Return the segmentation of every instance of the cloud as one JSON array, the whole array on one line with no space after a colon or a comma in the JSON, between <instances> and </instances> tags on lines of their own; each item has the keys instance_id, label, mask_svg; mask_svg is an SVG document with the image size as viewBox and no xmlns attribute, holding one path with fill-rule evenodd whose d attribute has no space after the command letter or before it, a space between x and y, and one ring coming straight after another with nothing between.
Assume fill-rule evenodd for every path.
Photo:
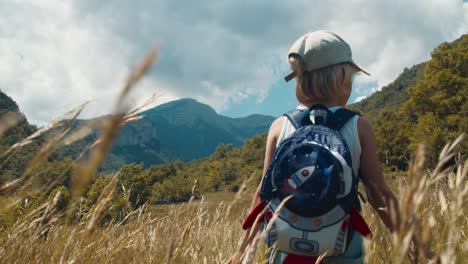
<instances>
[{"instance_id":1,"label":"cloud","mask_svg":"<svg viewBox=\"0 0 468 264\"><path fill-rule=\"evenodd\" d=\"M363 96L393 80L404 68L428 59L433 48L442 41L451 40L468 31L467 8L457 0L416 0L374 1L370 0L298 1L225 1L211 0L189 1L144 1L45 0L41 1L10 1L2 4L0 11L0 88L15 99L31 121L40 124L89 99L94 99L85 116L96 116L110 111L112 102L127 72L156 42L162 47L160 57L151 74L145 78L134 97L136 103L155 93L162 95L159 102L185 97L192 97L222 110L252 97L261 102L269 93L271 88L288 70L285 56L290 45L294 40L308 31L319 29L329 29L338 33L351 44L355 60L371 73L371 77L360 76L356 79L358 88L376 84L372 89L362 88L358 94Z\"/></svg>"},{"instance_id":2,"label":"cloud","mask_svg":"<svg viewBox=\"0 0 468 264\"><path fill-rule=\"evenodd\" d=\"M32 122L43 123L61 114L68 109L78 105L89 99L95 99L99 104L92 104L95 109L100 107L105 108L111 106L104 98L112 98L124 74L128 71L127 62L131 49L126 42L109 30L98 25L90 25L85 18L75 13L69 2L65 1L38 1L33 3L18 1L6 4L0 11L0 23L3 27L0 31L0 56L2 60L0 67L0 88L15 99Z\"/></svg>"},{"instance_id":3,"label":"cloud","mask_svg":"<svg viewBox=\"0 0 468 264\"><path fill-rule=\"evenodd\" d=\"M372 91L378 89L392 81L402 72L404 68L430 59L430 52L439 44L444 41L450 41L460 36L460 32L468 32L468 25L466 7L468 5L455 0L435 0L431 1L417 0L407 1L403 0L387 1L375 1L358 0L339 2L343 4L336 11L328 27L339 32L349 41L352 46L355 60L371 73L371 77L361 75L357 79L357 83L365 83L376 82L377 86Z\"/></svg>"},{"instance_id":4,"label":"cloud","mask_svg":"<svg viewBox=\"0 0 468 264\"><path fill-rule=\"evenodd\" d=\"M365 96L360 96L356 98L353 103L356 103L361 101L367 97Z\"/></svg>"}]
</instances>

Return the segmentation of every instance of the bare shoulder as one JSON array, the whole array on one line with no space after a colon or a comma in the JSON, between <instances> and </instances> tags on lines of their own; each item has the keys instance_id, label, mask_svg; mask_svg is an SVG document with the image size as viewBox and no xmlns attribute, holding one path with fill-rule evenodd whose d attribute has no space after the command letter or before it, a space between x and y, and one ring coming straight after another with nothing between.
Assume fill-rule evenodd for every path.
<instances>
[{"instance_id":1,"label":"bare shoulder","mask_svg":"<svg viewBox=\"0 0 468 264\"><path fill-rule=\"evenodd\" d=\"M277 129L281 130L283 123L285 122L283 121L287 118L284 116L282 116L277 118L272 122L272 126L271 124L270 130L273 129Z\"/></svg>"},{"instance_id":2,"label":"bare shoulder","mask_svg":"<svg viewBox=\"0 0 468 264\"><path fill-rule=\"evenodd\" d=\"M363 117L360 117L358 120L358 125L357 123L358 129L359 139L362 145L363 144L367 144L365 143L374 140L375 138L373 127L370 121Z\"/></svg>"},{"instance_id":3,"label":"bare shoulder","mask_svg":"<svg viewBox=\"0 0 468 264\"><path fill-rule=\"evenodd\" d=\"M364 133L368 133L373 131L373 129L372 125L370 121L364 117L360 116L358 120L358 128L359 134Z\"/></svg>"},{"instance_id":4,"label":"bare shoulder","mask_svg":"<svg viewBox=\"0 0 468 264\"><path fill-rule=\"evenodd\" d=\"M371 189L378 189L385 184L378 159L376 138L373 129L372 125L369 120L362 117L360 117L358 121L358 129L359 137L361 145L361 156L360 163L361 175L363 179L365 185Z\"/></svg>"},{"instance_id":5,"label":"bare shoulder","mask_svg":"<svg viewBox=\"0 0 468 264\"><path fill-rule=\"evenodd\" d=\"M268 133L265 151L265 157L263 173L264 176L270 163L274 153L276 149L276 144L278 140L281 133L283 122L284 124L284 118L286 117L280 117L273 121L273 122Z\"/></svg>"},{"instance_id":6,"label":"bare shoulder","mask_svg":"<svg viewBox=\"0 0 468 264\"><path fill-rule=\"evenodd\" d=\"M286 117L282 116L273 121L272 125L270 126L269 133L269 137L279 138L282 128L284 121Z\"/></svg>"}]
</instances>

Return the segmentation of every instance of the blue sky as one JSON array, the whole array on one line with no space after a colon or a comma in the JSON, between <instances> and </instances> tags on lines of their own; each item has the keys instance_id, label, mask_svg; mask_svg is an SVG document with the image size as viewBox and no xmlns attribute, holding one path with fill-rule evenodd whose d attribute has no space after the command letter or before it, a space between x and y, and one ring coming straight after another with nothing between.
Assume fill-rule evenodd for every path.
<instances>
[{"instance_id":1,"label":"blue sky","mask_svg":"<svg viewBox=\"0 0 468 264\"><path fill-rule=\"evenodd\" d=\"M269 90L269 92L264 98L260 99L255 97L251 97L239 103L234 103L230 105L228 109L221 111L221 114L232 117L243 117L254 113L256 114L260 114L276 116L280 116L284 113L296 107L298 103L295 96L294 88L295 82L291 81L287 83L282 78L273 84ZM371 92L377 85L376 81L363 84L354 84L354 86L360 85L359 90L355 86L348 101L351 103L358 101L365 95L369 94L367 91Z\"/></svg>"},{"instance_id":2,"label":"blue sky","mask_svg":"<svg viewBox=\"0 0 468 264\"><path fill-rule=\"evenodd\" d=\"M91 100L82 117L88 118L110 113L113 102L130 68L138 62L148 49L156 44L160 45L160 55L155 66L132 95L130 102L136 105L156 93L159 97L155 105L180 98L189 97L210 105L219 112L234 117L258 113L279 115L296 105L292 84L285 84L282 77L289 72L286 57L289 46L300 36L312 30L326 29L336 32L352 46L354 61L371 73L370 77L362 75L355 79L352 101L358 97L367 96L395 79L404 68L429 59L431 50L443 41L450 41L468 31L468 4L458 0L395 0L391 1L357 0L306 1L302 0L224 0L175 1L165 0L116 0L106 1L84 0L40 0L36 1L0 0L0 89L15 99L30 121L35 124L44 124L85 101Z\"/></svg>"}]
</instances>

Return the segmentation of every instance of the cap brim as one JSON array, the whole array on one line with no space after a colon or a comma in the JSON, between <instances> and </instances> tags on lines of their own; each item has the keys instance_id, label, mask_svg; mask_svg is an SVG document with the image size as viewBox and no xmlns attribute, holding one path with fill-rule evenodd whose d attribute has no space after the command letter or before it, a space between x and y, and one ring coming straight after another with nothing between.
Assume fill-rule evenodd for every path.
<instances>
[{"instance_id":1,"label":"cap brim","mask_svg":"<svg viewBox=\"0 0 468 264\"><path fill-rule=\"evenodd\" d=\"M284 78L286 82L288 82L293 79L297 75L296 71L294 71L292 72L286 76ZM367 71L363 70L363 69L353 62L351 62L351 65L357 69L357 70L362 72L370 76L370 75Z\"/></svg>"},{"instance_id":2,"label":"cap brim","mask_svg":"<svg viewBox=\"0 0 468 264\"><path fill-rule=\"evenodd\" d=\"M294 71L292 72L286 76L284 78L286 82L288 82L293 79L296 75L297 73Z\"/></svg>"},{"instance_id":3,"label":"cap brim","mask_svg":"<svg viewBox=\"0 0 468 264\"><path fill-rule=\"evenodd\" d=\"M352 64L355 68L364 73L370 76L370 74L364 70L355 63L353 62Z\"/></svg>"}]
</instances>

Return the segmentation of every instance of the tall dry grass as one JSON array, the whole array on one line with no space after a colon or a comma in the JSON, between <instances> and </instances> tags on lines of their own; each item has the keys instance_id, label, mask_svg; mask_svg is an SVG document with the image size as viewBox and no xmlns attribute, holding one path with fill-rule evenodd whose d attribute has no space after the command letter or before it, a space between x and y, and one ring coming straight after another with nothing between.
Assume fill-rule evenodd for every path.
<instances>
[{"instance_id":1,"label":"tall dry grass","mask_svg":"<svg viewBox=\"0 0 468 264\"><path fill-rule=\"evenodd\" d=\"M439 161L436 167L431 172L424 169L424 149L421 145L412 161L406 175L394 181L393 186L399 202L399 211L400 219L392 219L397 226L395 233L389 234L369 205L365 206L365 212L367 219L371 219L371 229L376 231L374 240L366 244L367 257L370 263L402 263L406 262L417 263L465 263L468 256L468 242L467 238L468 224L468 207L464 204L468 203L468 186L467 181L468 161L460 162L452 166L447 165L452 161L456 154L455 148L464 139L463 134L454 143L446 145L440 154ZM381 210L396 210L393 208L384 208ZM433 252L438 256L430 256Z\"/></svg>"},{"instance_id":2,"label":"tall dry grass","mask_svg":"<svg viewBox=\"0 0 468 264\"><path fill-rule=\"evenodd\" d=\"M56 199L42 205L12 226L1 232L0 263L28 263L32 262L63 263L223 263L236 251L238 242L243 235L240 226L249 202L240 198L244 195L251 195L250 191L228 201L217 203L215 197L208 201L204 200L166 207L163 213L153 214L153 208L147 206L131 212L121 222L114 222L98 228L94 223L100 212L105 209L107 198L115 186L115 181L111 181L102 194L90 216L75 224L68 224L61 221L61 215L54 211ZM468 255L466 205L468 194L466 181L467 165L459 166L456 172L449 170L427 172L422 170L417 160L407 176L403 176L394 183L402 189L396 191L401 202L402 219L397 233L390 235L383 225L369 206L364 206L365 215L374 233L374 239L366 244L367 263L426 263L423 248L411 260L408 256L411 249L410 237L415 237L421 247L428 247L440 255L442 263L464 263ZM260 244L260 249L245 255L254 254L253 263L263 263L266 259L266 248Z\"/></svg>"},{"instance_id":3,"label":"tall dry grass","mask_svg":"<svg viewBox=\"0 0 468 264\"><path fill-rule=\"evenodd\" d=\"M80 211L81 197L86 187L90 185L97 168L104 158L121 125L138 118L137 114L141 107L131 110L125 106L125 98L154 61L157 54L154 50L130 76L116 104L115 112L105 125L100 139L82 151L92 151L87 160L75 163L72 185L72 200L65 214L56 209L62 193L58 192L54 198L30 210L13 224L0 230L0 263L223 263L235 252L243 235L240 225L246 213L254 187L251 177L244 183L236 195L227 195L224 201L220 201L221 194L211 195L211 199L192 200L183 204L162 207L144 206L128 213L119 221L115 220L99 226L101 217L109 208L110 199L117 186L117 173L113 176L90 211L86 213ZM364 213L374 233L374 239L366 244L366 259L368 263L428 263L430 249L439 255L441 263L464 263L468 256L468 244L466 236L468 231L467 216L468 189L467 180L468 162L460 163L450 167L447 163L455 157L455 147L462 137L442 151L438 166L430 171L424 169L424 152L422 147L417 153L407 174L392 180L391 184L398 197L401 218L394 220L397 225L397 231L390 235L372 209L364 203ZM74 141L90 133L90 128L80 128L70 135L71 122L65 123L56 122L11 148L11 152L32 141L48 128L61 126L60 130L40 149L20 181L13 181L0 187L0 191L11 195L0 197L0 213L15 205L28 203L24 193L30 192L27 185L34 176L33 167L48 157L56 148ZM267 249L259 242L257 247L245 248L244 262L265 263ZM10 126L16 122L10 120L5 124L0 125L0 130ZM72 113L74 120L82 108L80 107ZM51 186L46 186L34 192L42 191ZM396 210L393 208L381 208L381 210ZM19 182L25 183L18 187Z\"/></svg>"}]
</instances>

